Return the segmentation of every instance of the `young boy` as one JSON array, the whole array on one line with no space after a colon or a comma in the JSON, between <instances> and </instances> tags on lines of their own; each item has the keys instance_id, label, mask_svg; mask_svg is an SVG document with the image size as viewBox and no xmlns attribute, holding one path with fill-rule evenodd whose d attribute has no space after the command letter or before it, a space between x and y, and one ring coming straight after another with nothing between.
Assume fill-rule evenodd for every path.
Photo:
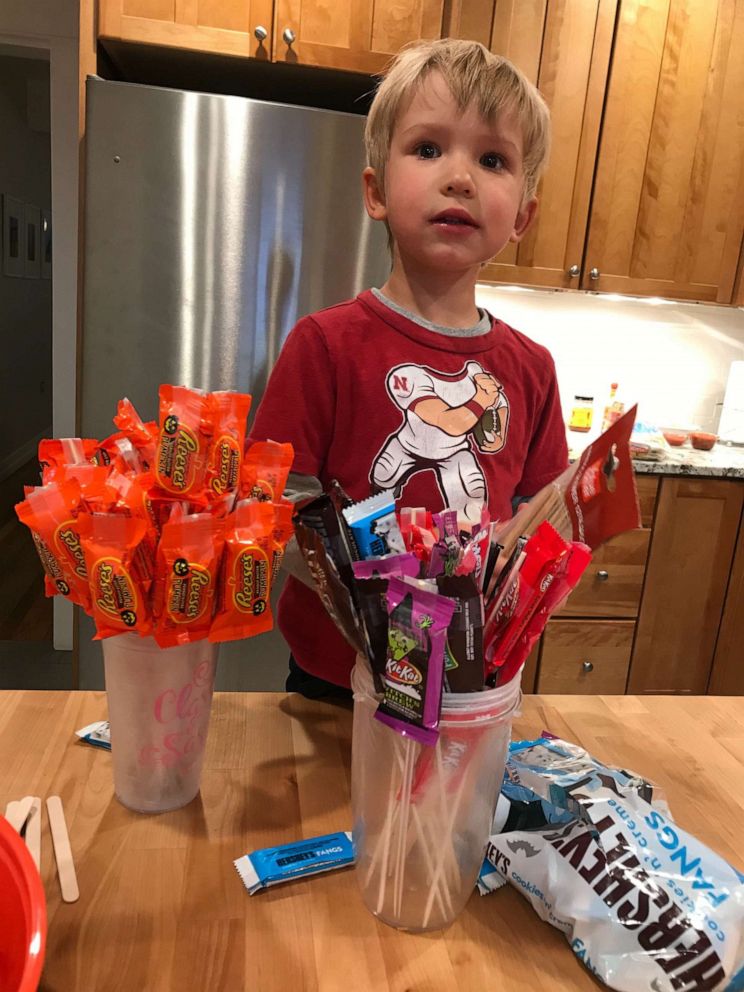
<instances>
[{"instance_id":1,"label":"young boy","mask_svg":"<svg viewBox=\"0 0 744 992\"><path fill-rule=\"evenodd\" d=\"M393 268L384 286L300 320L285 342L256 415L250 440L292 441L296 453L289 497L317 494L335 478L355 501L381 489L393 491L399 506L425 506L433 511L486 500L493 518L510 518L513 500L529 498L567 466L567 448L553 361L547 350L476 307L474 291L481 265L527 231L536 209L535 191L549 145L549 112L537 91L513 66L476 43L445 39L408 46L396 59L377 92L368 117L365 136L369 164L362 174L367 214L388 226ZM354 653L337 631L310 584L303 584L292 565L278 608L278 623L292 651L287 688L313 696L347 692Z\"/></svg>"}]
</instances>

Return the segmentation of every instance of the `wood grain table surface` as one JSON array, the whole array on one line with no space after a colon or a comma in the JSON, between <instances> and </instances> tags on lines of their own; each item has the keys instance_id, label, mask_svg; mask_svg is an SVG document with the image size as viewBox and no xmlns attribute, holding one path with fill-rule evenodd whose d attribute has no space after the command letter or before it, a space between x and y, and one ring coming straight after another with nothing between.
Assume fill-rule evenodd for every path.
<instances>
[{"instance_id":1,"label":"wood grain table surface","mask_svg":"<svg viewBox=\"0 0 744 992\"><path fill-rule=\"evenodd\" d=\"M61 902L46 814L42 832L42 873L48 901L49 933L41 988L45 992L171 992L242 992L389 990L393 992L596 989L599 985L577 962L563 936L538 918L526 901L510 886L484 898L474 894L458 920L445 932L422 935L399 933L374 920L360 901L352 868L285 884L249 897L233 866L234 858L259 848L349 828L351 711L343 707L279 693L216 693L200 797L182 810L156 816L131 813L113 797L110 753L76 742L73 731L107 715L104 692L0 692L0 806L28 794L62 796L78 874L80 900L72 905ZM744 698L737 697L585 696L526 696L512 735L533 738L543 729L581 744L602 761L635 770L663 786L676 820L740 869L744 869Z\"/></svg>"}]
</instances>

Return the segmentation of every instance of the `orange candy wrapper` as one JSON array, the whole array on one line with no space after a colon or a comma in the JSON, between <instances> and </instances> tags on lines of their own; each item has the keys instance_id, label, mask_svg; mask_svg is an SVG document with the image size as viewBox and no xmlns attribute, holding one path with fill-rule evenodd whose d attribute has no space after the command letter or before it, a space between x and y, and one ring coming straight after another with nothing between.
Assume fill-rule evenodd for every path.
<instances>
[{"instance_id":1,"label":"orange candy wrapper","mask_svg":"<svg viewBox=\"0 0 744 992\"><path fill-rule=\"evenodd\" d=\"M240 483L240 471L246 431L246 422L251 404L251 395L227 391L221 391L210 394L214 404L215 418L214 433L209 450L206 480L206 488L211 499L220 498L231 492L236 492Z\"/></svg>"},{"instance_id":2,"label":"orange candy wrapper","mask_svg":"<svg viewBox=\"0 0 744 992\"><path fill-rule=\"evenodd\" d=\"M162 385L160 389L160 424L155 469L157 485L172 496L190 499L203 499L209 445L214 429L214 403L210 394L180 386Z\"/></svg>"},{"instance_id":3,"label":"orange candy wrapper","mask_svg":"<svg viewBox=\"0 0 744 992\"><path fill-rule=\"evenodd\" d=\"M281 500L294 456L293 446L289 443L282 444L270 440L252 444L246 451L241 470L240 494L242 499L253 498L277 503Z\"/></svg>"},{"instance_id":4,"label":"orange candy wrapper","mask_svg":"<svg viewBox=\"0 0 744 992\"><path fill-rule=\"evenodd\" d=\"M28 491L26 499L15 507L19 520L29 527L45 573L45 591L47 596L62 594L89 613L91 606L87 568L81 544L77 517L80 505L80 487L76 482L51 483Z\"/></svg>"},{"instance_id":5,"label":"orange candy wrapper","mask_svg":"<svg viewBox=\"0 0 744 992\"><path fill-rule=\"evenodd\" d=\"M144 423L131 402L128 398L124 398L118 402L117 413L113 419L114 424L131 443L139 453L145 468L153 468L155 464L158 435L158 425L153 421Z\"/></svg>"},{"instance_id":6,"label":"orange candy wrapper","mask_svg":"<svg viewBox=\"0 0 744 992\"><path fill-rule=\"evenodd\" d=\"M154 637L160 647L168 647L206 638L210 628L225 536L225 521L208 513L177 517L165 524L158 548L154 593L156 619Z\"/></svg>"},{"instance_id":7,"label":"orange candy wrapper","mask_svg":"<svg viewBox=\"0 0 744 992\"><path fill-rule=\"evenodd\" d=\"M77 521L88 572L93 616L96 626L96 640L128 632L136 632L142 636L150 635L152 628L148 600L148 593L152 575L152 563L144 546L148 528L145 520L116 514L81 514Z\"/></svg>"},{"instance_id":8,"label":"orange candy wrapper","mask_svg":"<svg viewBox=\"0 0 744 992\"><path fill-rule=\"evenodd\" d=\"M273 504L274 514L274 524L272 534L272 549L271 580L272 586L275 581L279 572L287 543L294 532L292 520L295 506L287 500Z\"/></svg>"},{"instance_id":9,"label":"orange candy wrapper","mask_svg":"<svg viewBox=\"0 0 744 992\"><path fill-rule=\"evenodd\" d=\"M210 642L219 642L257 635L272 628L273 622L269 599L270 592L273 548L274 507L268 502L247 502L239 505L227 519L218 606L209 635Z\"/></svg>"},{"instance_id":10,"label":"orange candy wrapper","mask_svg":"<svg viewBox=\"0 0 744 992\"><path fill-rule=\"evenodd\" d=\"M44 484L55 480L60 469L66 466L95 463L96 453L99 444L95 439L66 438L62 439L43 439L38 446L38 458L42 471L42 480Z\"/></svg>"}]
</instances>

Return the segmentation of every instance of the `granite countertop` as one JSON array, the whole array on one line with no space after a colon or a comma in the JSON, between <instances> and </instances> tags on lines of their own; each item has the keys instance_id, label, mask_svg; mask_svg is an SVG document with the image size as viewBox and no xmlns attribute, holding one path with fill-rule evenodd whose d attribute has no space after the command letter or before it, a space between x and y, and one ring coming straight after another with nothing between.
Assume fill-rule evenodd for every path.
<instances>
[{"instance_id":1,"label":"granite countertop","mask_svg":"<svg viewBox=\"0 0 744 992\"><path fill-rule=\"evenodd\" d=\"M670 447L664 458L658 461L634 460L634 468L638 474L709 477L716 478L744 479L744 447L717 443L711 451L702 451L692 448L689 443L677 448Z\"/></svg>"}]
</instances>

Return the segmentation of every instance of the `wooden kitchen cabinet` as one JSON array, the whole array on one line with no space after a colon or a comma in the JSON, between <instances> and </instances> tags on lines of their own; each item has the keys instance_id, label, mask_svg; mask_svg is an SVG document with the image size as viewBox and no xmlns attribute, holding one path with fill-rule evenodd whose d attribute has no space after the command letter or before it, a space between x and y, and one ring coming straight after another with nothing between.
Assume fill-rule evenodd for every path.
<instances>
[{"instance_id":1,"label":"wooden kitchen cabinet","mask_svg":"<svg viewBox=\"0 0 744 992\"><path fill-rule=\"evenodd\" d=\"M367 73L378 73L404 44L419 38L441 37L444 0L417 0L407 5L394 0L343 0L337 3L332 0L240 0L99 0L99 37L285 62L306 64Z\"/></svg>"},{"instance_id":2,"label":"wooden kitchen cabinet","mask_svg":"<svg viewBox=\"0 0 744 992\"><path fill-rule=\"evenodd\" d=\"M379 73L406 43L422 38L441 38L444 0L414 0L404 3L396 0L275 0L274 60L371 73Z\"/></svg>"},{"instance_id":3,"label":"wooden kitchen cabinet","mask_svg":"<svg viewBox=\"0 0 744 992\"><path fill-rule=\"evenodd\" d=\"M537 693L582 694L625 694L635 625L632 620L600 621L550 620L543 635L536 689Z\"/></svg>"},{"instance_id":4,"label":"wooden kitchen cabinet","mask_svg":"<svg viewBox=\"0 0 744 992\"><path fill-rule=\"evenodd\" d=\"M155 45L268 60L272 54L273 0L98 0L99 6L98 37Z\"/></svg>"},{"instance_id":5,"label":"wooden kitchen cabinet","mask_svg":"<svg viewBox=\"0 0 744 992\"><path fill-rule=\"evenodd\" d=\"M744 516L740 527L736 551L730 575L722 619L707 693L714 695L744 695Z\"/></svg>"},{"instance_id":6,"label":"wooden kitchen cabinet","mask_svg":"<svg viewBox=\"0 0 744 992\"><path fill-rule=\"evenodd\" d=\"M629 693L680 692L705 694L709 682L744 502L744 485L738 481L680 478L666 478L661 485L628 684Z\"/></svg>"},{"instance_id":7,"label":"wooden kitchen cabinet","mask_svg":"<svg viewBox=\"0 0 744 992\"><path fill-rule=\"evenodd\" d=\"M537 220L519 245L509 245L482 271L481 280L561 288L578 288L584 247L593 173L618 0L502 0L486 3L461 1L454 5L445 30L453 36L482 40L493 52L508 57L538 86L551 110L553 140L550 162L541 182Z\"/></svg>"},{"instance_id":8,"label":"wooden kitchen cabinet","mask_svg":"<svg viewBox=\"0 0 744 992\"><path fill-rule=\"evenodd\" d=\"M604 112L581 287L586 289L724 303L731 303L744 224L744 0L621 0Z\"/></svg>"}]
</instances>

